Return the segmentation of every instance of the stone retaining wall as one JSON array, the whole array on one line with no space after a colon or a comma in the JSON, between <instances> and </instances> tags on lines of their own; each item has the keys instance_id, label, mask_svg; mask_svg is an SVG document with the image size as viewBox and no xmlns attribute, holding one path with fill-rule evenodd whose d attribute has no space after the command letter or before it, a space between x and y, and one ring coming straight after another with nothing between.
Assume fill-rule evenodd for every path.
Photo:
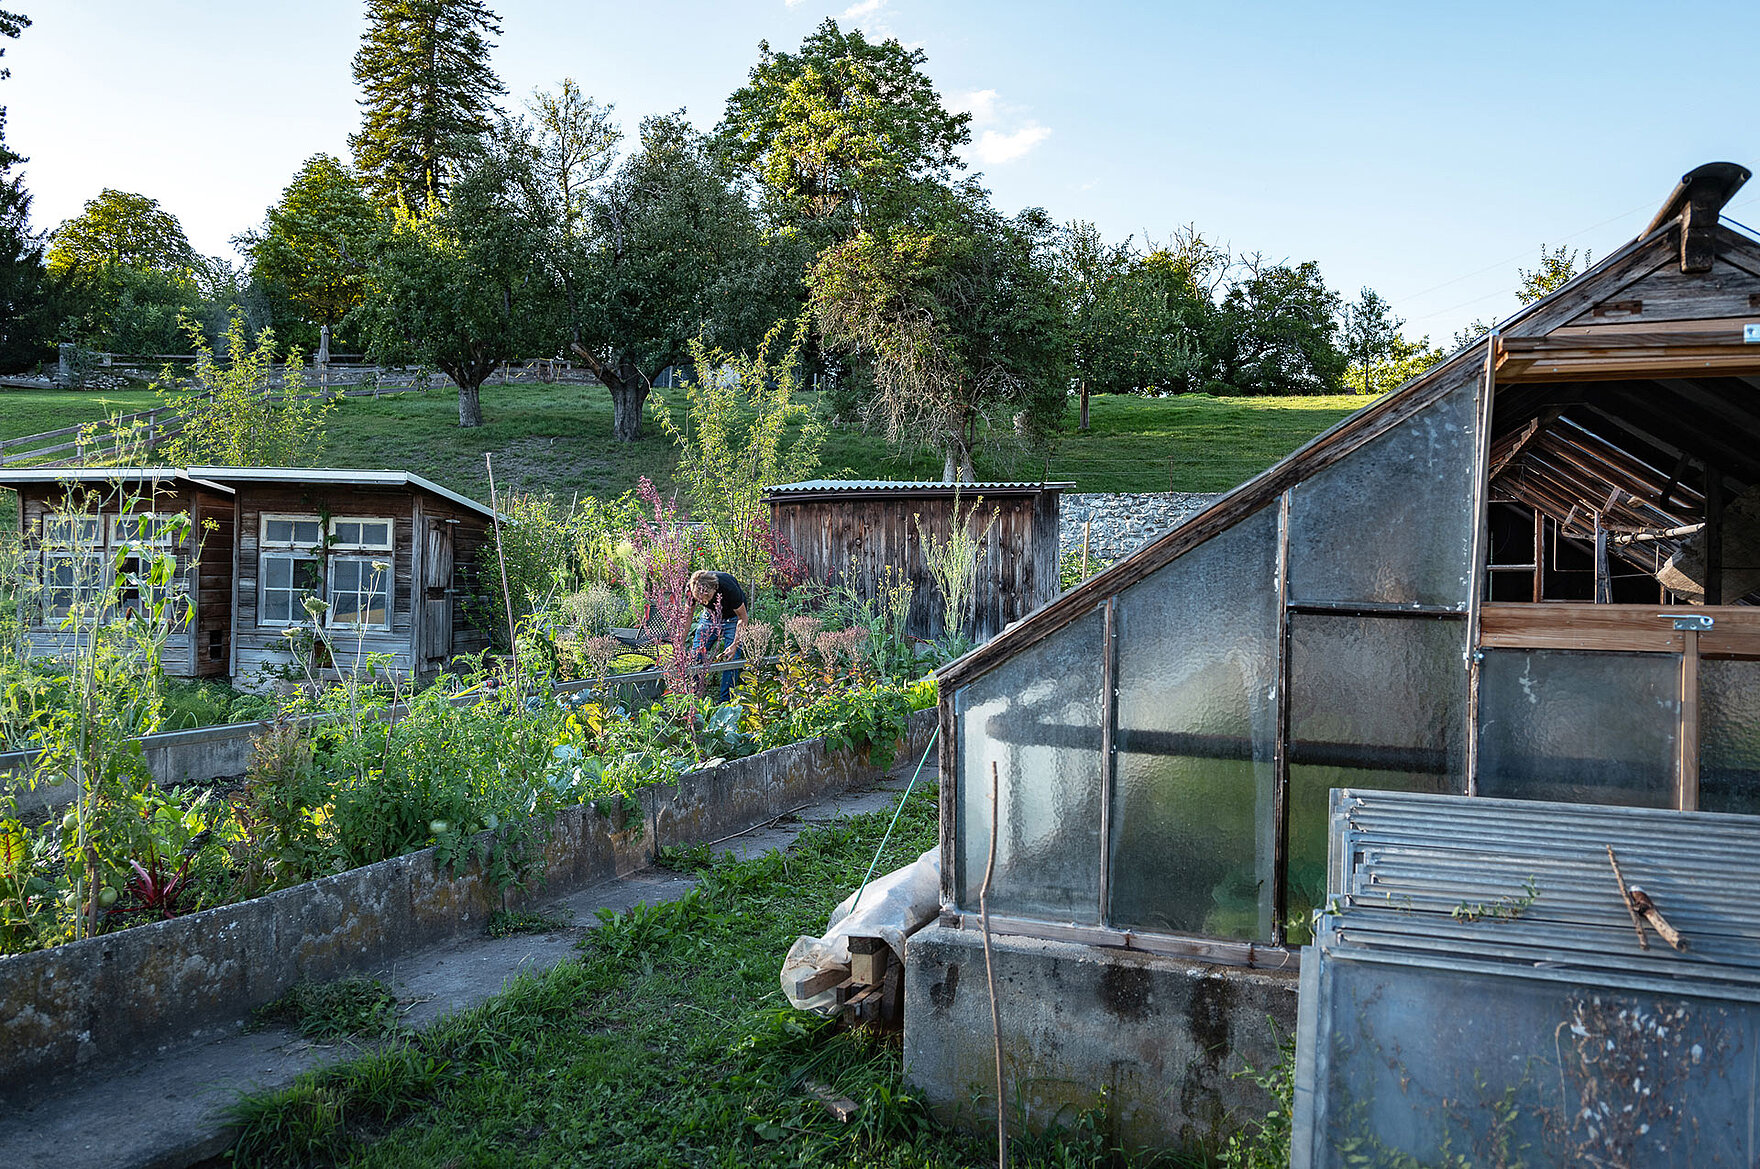
<instances>
[{"instance_id":1,"label":"stone retaining wall","mask_svg":"<svg viewBox=\"0 0 1760 1169\"><path fill-rule=\"evenodd\" d=\"M92 1061L126 1059L240 1026L253 1009L278 997L302 979L320 981L381 969L405 953L484 927L488 914L533 898L498 893L474 864L456 879L439 866L433 848L362 867L244 902L27 954L0 957L0 1101L39 1095ZM854 751L827 751L822 740L810 740L686 774L673 784L646 789L640 794L641 816L607 818L588 806L563 811L544 843L543 884L534 896L545 898L645 867L661 846L688 846L721 838L764 823L818 797L877 780L881 773ZM936 727L936 710L912 714L899 759L920 757Z\"/></svg>"},{"instance_id":2,"label":"stone retaining wall","mask_svg":"<svg viewBox=\"0 0 1760 1169\"><path fill-rule=\"evenodd\" d=\"M1220 494L1157 492L1153 493L1066 493L1061 497L1060 528L1060 549L1062 554L1081 551L1084 525L1091 522L1088 555L1100 564L1119 560L1208 506Z\"/></svg>"}]
</instances>

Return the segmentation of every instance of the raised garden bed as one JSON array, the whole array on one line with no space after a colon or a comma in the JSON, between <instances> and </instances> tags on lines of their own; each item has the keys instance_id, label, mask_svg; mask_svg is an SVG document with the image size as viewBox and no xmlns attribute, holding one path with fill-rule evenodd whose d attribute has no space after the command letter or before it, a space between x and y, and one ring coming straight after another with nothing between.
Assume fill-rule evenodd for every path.
<instances>
[{"instance_id":1,"label":"raised garden bed","mask_svg":"<svg viewBox=\"0 0 1760 1169\"><path fill-rule=\"evenodd\" d=\"M256 899L33 952L0 958L0 1099L37 1095L95 1061L124 1059L241 1025L253 1009L280 996L301 979L324 980L380 968L406 952L483 927L489 912L528 903L535 894L500 890L475 860L455 876L440 865L437 849L429 848L288 888ZM535 844L542 848L540 896L549 896L635 870L651 862L658 847L696 845L756 826L815 798L875 780L881 773L854 749L829 750L815 738L685 774L675 782L642 789L631 803L570 807L537 828ZM898 758L921 755L934 729L933 709L912 714Z\"/></svg>"}]
</instances>

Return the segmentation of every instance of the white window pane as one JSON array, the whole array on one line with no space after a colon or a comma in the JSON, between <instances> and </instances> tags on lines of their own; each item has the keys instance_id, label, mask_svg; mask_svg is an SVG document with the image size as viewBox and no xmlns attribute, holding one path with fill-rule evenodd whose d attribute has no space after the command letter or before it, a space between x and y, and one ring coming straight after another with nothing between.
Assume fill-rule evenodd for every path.
<instances>
[{"instance_id":1,"label":"white window pane","mask_svg":"<svg viewBox=\"0 0 1760 1169\"><path fill-rule=\"evenodd\" d=\"M262 621L283 622L291 620L290 613L290 594L284 590L265 590Z\"/></svg>"},{"instance_id":2,"label":"white window pane","mask_svg":"<svg viewBox=\"0 0 1760 1169\"><path fill-rule=\"evenodd\" d=\"M264 583L268 588L289 588L292 580L293 561L286 557L265 557L264 562Z\"/></svg>"},{"instance_id":3,"label":"white window pane","mask_svg":"<svg viewBox=\"0 0 1760 1169\"><path fill-rule=\"evenodd\" d=\"M265 523L265 540L280 543L290 542L293 537L293 522L288 520L269 519Z\"/></svg>"},{"instance_id":4,"label":"white window pane","mask_svg":"<svg viewBox=\"0 0 1760 1169\"><path fill-rule=\"evenodd\" d=\"M333 586L336 591L356 591L361 587L363 566L360 561L341 558L334 560L332 566Z\"/></svg>"},{"instance_id":5,"label":"white window pane","mask_svg":"<svg viewBox=\"0 0 1760 1169\"><path fill-rule=\"evenodd\" d=\"M384 522L361 524L361 544L377 547L390 547L389 523Z\"/></svg>"},{"instance_id":6,"label":"white window pane","mask_svg":"<svg viewBox=\"0 0 1760 1169\"><path fill-rule=\"evenodd\" d=\"M356 521L337 521L333 524L337 544L352 546L360 543L361 524Z\"/></svg>"},{"instance_id":7,"label":"white window pane","mask_svg":"<svg viewBox=\"0 0 1760 1169\"><path fill-rule=\"evenodd\" d=\"M321 542L320 524L316 520L310 521L300 521L293 524L293 541L300 544L315 546Z\"/></svg>"}]
</instances>

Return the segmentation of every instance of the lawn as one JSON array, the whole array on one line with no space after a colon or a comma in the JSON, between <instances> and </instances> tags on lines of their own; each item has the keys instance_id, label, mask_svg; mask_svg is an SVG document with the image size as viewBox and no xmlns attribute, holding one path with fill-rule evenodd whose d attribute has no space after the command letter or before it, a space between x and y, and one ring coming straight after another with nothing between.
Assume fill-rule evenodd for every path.
<instances>
[{"instance_id":1,"label":"lawn","mask_svg":"<svg viewBox=\"0 0 1760 1169\"><path fill-rule=\"evenodd\" d=\"M244 1125L236 1163L253 1165L438 1166L840 1166L909 1169L994 1164L994 1146L983 1124L972 1135L937 1125L903 1080L899 1040L866 1031L844 1031L788 1007L777 984L781 959L797 934L822 932L831 908L855 888L881 842L889 817L877 814L804 835L791 850L740 863L699 850L669 860L699 872L701 887L680 901L606 917L585 943L582 960L523 977L499 997L373 1055L310 1076L287 1090L244 1101L237 1112ZM1098 1118L1073 1118L1073 1131L1021 1142L1012 1159L1019 1166L1107 1164L1110 1151ZM937 840L935 793L925 789L912 797L879 865L881 873L913 859ZM848 1125L835 1121L809 1092L812 1081L854 1100L860 1111Z\"/></svg>"},{"instance_id":2,"label":"lawn","mask_svg":"<svg viewBox=\"0 0 1760 1169\"><path fill-rule=\"evenodd\" d=\"M484 452L493 453L499 488L547 491L560 497L620 494L645 474L669 492L677 454L657 423L667 390L650 399L644 439L629 445L612 440L610 395L598 386L488 385L481 390L486 425L469 431L457 427L456 394L440 389L342 401L330 418L321 464L340 467L408 469L480 499L489 496ZM980 479L1073 480L1078 491L1220 491L1235 487L1364 404L1360 396L1225 398L1191 395L1155 399L1102 394L1093 399L1090 432L1075 432L1073 408L1065 431L1046 449L1023 453L1008 443L985 446L976 462ZM155 398L145 391L0 390L0 438L29 434L153 406ZM832 428L823 453L823 474L829 477L926 479L940 477L941 460L924 450L900 454L878 437L851 428Z\"/></svg>"},{"instance_id":3,"label":"lawn","mask_svg":"<svg viewBox=\"0 0 1760 1169\"><path fill-rule=\"evenodd\" d=\"M456 398L442 391L346 401L332 418L324 462L337 466L406 467L460 490L487 497L484 451L494 453L498 487L547 490L559 496L617 494L645 474L669 490L676 453L655 422L665 391L650 399L646 438L627 446L612 441L609 396L597 387L485 386L482 395L486 425L467 432L456 426ZM1007 450L984 451L976 463L980 478L1065 479L1082 491L1223 491L1238 485L1364 404L1362 396L1219 398L1196 395L1157 399L1107 395L1094 398L1088 433L1064 432L1046 453L1010 458ZM822 455L823 474L829 477L939 479L941 460L924 451L901 455L881 439L850 428L833 428Z\"/></svg>"}]
</instances>

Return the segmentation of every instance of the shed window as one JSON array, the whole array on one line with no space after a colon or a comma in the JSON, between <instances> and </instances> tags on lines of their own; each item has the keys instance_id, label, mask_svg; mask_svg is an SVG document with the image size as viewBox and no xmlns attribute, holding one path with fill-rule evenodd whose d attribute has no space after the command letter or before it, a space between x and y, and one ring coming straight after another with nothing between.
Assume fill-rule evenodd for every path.
<instances>
[{"instance_id":1,"label":"shed window","mask_svg":"<svg viewBox=\"0 0 1760 1169\"><path fill-rule=\"evenodd\" d=\"M316 516L267 515L262 518L261 551L259 562L259 625L287 625L304 621L309 618L303 603L306 597L323 595L321 550L323 524Z\"/></svg>"},{"instance_id":2,"label":"shed window","mask_svg":"<svg viewBox=\"0 0 1760 1169\"><path fill-rule=\"evenodd\" d=\"M392 521L388 519L339 518L331 521L331 547L337 549L353 549L392 550Z\"/></svg>"},{"instance_id":3,"label":"shed window","mask_svg":"<svg viewBox=\"0 0 1760 1169\"><path fill-rule=\"evenodd\" d=\"M102 591L104 581L103 522L96 516L63 516L46 516L42 522L43 570L42 623L49 626L59 625L79 605L95 604Z\"/></svg>"},{"instance_id":4,"label":"shed window","mask_svg":"<svg viewBox=\"0 0 1760 1169\"><path fill-rule=\"evenodd\" d=\"M389 629L391 606L391 567L388 561L368 557L335 556L330 561L329 620L330 625L385 629Z\"/></svg>"}]
</instances>

